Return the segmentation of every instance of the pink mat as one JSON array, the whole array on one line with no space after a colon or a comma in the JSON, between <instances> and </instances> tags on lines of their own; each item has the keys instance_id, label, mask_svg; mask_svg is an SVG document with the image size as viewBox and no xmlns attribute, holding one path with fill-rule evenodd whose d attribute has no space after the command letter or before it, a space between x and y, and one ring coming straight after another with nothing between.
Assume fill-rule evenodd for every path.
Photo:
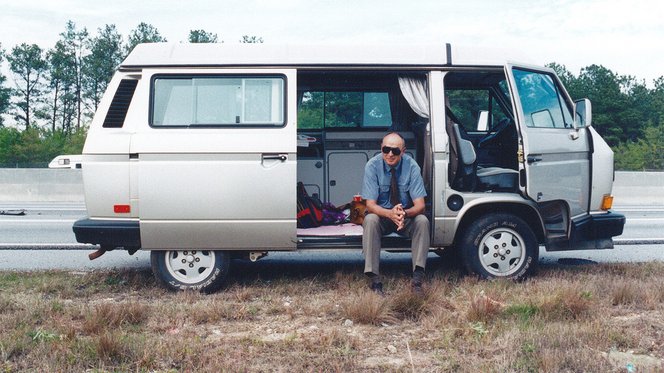
<instances>
[{"instance_id":1,"label":"pink mat","mask_svg":"<svg viewBox=\"0 0 664 373\"><path fill-rule=\"evenodd\" d=\"M322 226L315 228L310 228L306 229L298 228L297 233L298 236L361 236L363 232L362 226L356 224L348 223L346 224L330 226Z\"/></svg>"}]
</instances>

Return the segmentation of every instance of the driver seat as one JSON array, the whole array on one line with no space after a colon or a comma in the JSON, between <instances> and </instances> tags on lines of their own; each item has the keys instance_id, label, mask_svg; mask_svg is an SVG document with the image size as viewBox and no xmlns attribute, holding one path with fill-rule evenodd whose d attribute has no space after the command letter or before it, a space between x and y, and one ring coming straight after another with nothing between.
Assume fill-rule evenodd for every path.
<instances>
[{"instance_id":1,"label":"driver seat","mask_svg":"<svg viewBox=\"0 0 664 373\"><path fill-rule=\"evenodd\" d=\"M453 148L456 152L456 157L450 157L450 162L459 162L451 167L457 170L451 182L452 188L461 191L494 191L515 192L518 187L519 172L516 170L498 167L478 167L476 153L472 142L462 137L459 125L458 123L452 123L452 132L450 135L450 141Z\"/></svg>"}]
</instances>

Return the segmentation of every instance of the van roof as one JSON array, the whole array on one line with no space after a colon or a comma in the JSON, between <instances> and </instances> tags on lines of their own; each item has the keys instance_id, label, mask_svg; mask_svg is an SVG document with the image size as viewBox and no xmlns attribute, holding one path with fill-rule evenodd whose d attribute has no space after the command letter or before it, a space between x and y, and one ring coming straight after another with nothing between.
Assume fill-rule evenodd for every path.
<instances>
[{"instance_id":1,"label":"van roof","mask_svg":"<svg viewBox=\"0 0 664 373\"><path fill-rule=\"evenodd\" d=\"M347 45L280 45L249 43L241 44L206 43L149 43L137 45L119 67L129 69L152 67L185 66L193 67L214 66L405 66L503 66L507 61L504 51L494 50L483 48L475 50L453 47L449 44L433 45L377 45L369 46Z\"/></svg>"}]
</instances>

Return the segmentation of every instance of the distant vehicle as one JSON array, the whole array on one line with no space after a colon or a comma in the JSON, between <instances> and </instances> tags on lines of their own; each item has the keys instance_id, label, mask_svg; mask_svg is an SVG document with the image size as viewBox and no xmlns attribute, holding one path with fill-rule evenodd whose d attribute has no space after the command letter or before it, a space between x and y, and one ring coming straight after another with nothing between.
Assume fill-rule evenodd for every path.
<instances>
[{"instance_id":1,"label":"distant vehicle","mask_svg":"<svg viewBox=\"0 0 664 373\"><path fill-rule=\"evenodd\" d=\"M404 138L407 153L419 164L427 193L426 201L433 250L445 248L460 255L467 269L481 277L520 279L535 271L541 245L550 251L613 248L612 237L622 234L626 217L612 211L613 151L591 125L591 102L587 99L573 101L552 68L510 63L504 58L492 59L484 50L468 51L453 49L451 45L388 47L371 46L353 47L155 43L138 45L119 68L102 99L87 136L83 152L86 166L82 171L88 216L72 226L78 242L101 245L92 258L114 249L151 251L152 268L157 278L170 289L216 290L224 283L232 258L259 259L271 251L362 248L362 232L349 224L297 230L296 182L301 181L312 195L339 207L361 191L365 164L380 151L381 140L388 131L399 131ZM386 236L382 246L391 250L408 250L410 243L405 237ZM389 185L381 185L381 193L389 193Z\"/></svg>"},{"instance_id":2,"label":"distant vehicle","mask_svg":"<svg viewBox=\"0 0 664 373\"><path fill-rule=\"evenodd\" d=\"M59 155L52 160L49 164L48 168L62 168L81 169L82 155Z\"/></svg>"}]
</instances>

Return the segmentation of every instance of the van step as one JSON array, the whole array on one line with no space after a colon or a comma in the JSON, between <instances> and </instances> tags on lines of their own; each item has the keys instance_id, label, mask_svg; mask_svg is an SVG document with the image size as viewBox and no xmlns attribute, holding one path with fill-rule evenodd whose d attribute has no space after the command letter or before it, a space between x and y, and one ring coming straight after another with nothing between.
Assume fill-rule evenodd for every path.
<instances>
[{"instance_id":1,"label":"van step","mask_svg":"<svg viewBox=\"0 0 664 373\"><path fill-rule=\"evenodd\" d=\"M298 236L297 241L297 249L362 249L362 237L360 236L333 237L329 236ZM411 244L411 240L409 238L398 236L386 236L382 238L382 248L387 249L393 249L410 248Z\"/></svg>"}]
</instances>

